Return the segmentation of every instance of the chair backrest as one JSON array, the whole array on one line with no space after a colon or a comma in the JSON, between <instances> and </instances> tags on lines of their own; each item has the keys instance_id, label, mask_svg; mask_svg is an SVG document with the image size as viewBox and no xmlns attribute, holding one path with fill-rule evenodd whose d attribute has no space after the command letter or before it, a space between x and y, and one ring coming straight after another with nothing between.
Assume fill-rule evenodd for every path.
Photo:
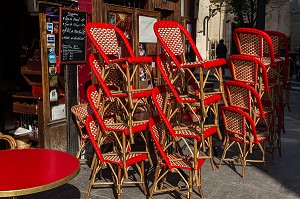
<instances>
[{"instance_id":1,"label":"chair backrest","mask_svg":"<svg viewBox=\"0 0 300 199\"><path fill-rule=\"evenodd\" d=\"M84 103L82 104L77 104L71 107L71 111L74 116L76 120L76 123L79 129L80 129L84 128L85 124L86 117L91 114L93 113L93 112L89 104L88 103Z\"/></svg>"},{"instance_id":2,"label":"chair backrest","mask_svg":"<svg viewBox=\"0 0 300 199\"><path fill-rule=\"evenodd\" d=\"M169 95L166 89L166 87L164 83L163 85L162 85L155 87L154 88L152 91L152 100L154 105L165 125L168 128L169 132L172 136L174 138L176 137L174 129L173 129L171 124L164 111L169 104Z\"/></svg>"},{"instance_id":3,"label":"chair backrest","mask_svg":"<svg viewBox=\"0 0 300 199\"><path fill-rule=\"evenodd\" d=\"M231 107L222 106L221 109L221 114L223 121L225 130L230 134L235 136L238 139L243 140L244 138L248 140L249 142L249 138L253 139L253 143L259 143L259 142L256 129L255 124L251 117L245 112L244 111L237 108Z\"/></svg>"},{"instance_id":4,"label":"chair backrest","mask_svg":"<svg viewBox=\"0 0 300 199\"><path fill-rule=\"evenodd\" d=\"M9 145L10 149L16 149L17 147L17 143L16 141L12 136L3 134L0 132L0 140L2 140L6 141Z\"/></svg>"},{"instance_id":5,"label":"chair backrest","mask_svg":"<svg viewBox=\"0 0 300 199\"><path fill-rule=\"evenodd\" d=\"M240 54L248 55L256 57L262 59L268 51L269 62L270 60L270 65L275 65L274 48L272 41L269 35L265 32L264 31L253 28L236 28L234 32L234 39L238 50Z\"/></svg>"},{"instance_id":6,"label":"chair backrest","mask_svg":"<svg viewBox=\"0 0 300 199\"><path fill-rule=\"evenodd\" d=\"M106 66L102 64L99 57L95 54L91 54L89 58L89 63L94 74L97 79L99 84L100 84L101 88L106 96L110 98L112 97L112 92L110 91L117 90L121 90L120 88L125 85L122 85L122 80L125 76L118 67L117 65L111 65L109 66L109 70L103 74L103 67L107 67Z\"/></svg>"},{"instance_id":7,"label":"chair backrest","mask_svg":"<svg viewBox=\"0 0 300 199\"><path fill-rule=\"evenodd\" d=\"M157 116L150 118L148 123L150 131L150 134L153 141L155 152L158 153L160 153L156 156L162 159L159 161L162 161L167 164L168 168L171 169L171 164L167 154L166 153L167 149L163 146L165 146L165 142L163 142L163 135L165 135L166 134L163 121ZM158 155L160 154L160 156Z\"/></svg>"},{"instance_id":8,"label":"chair backrest","mask_svg":"<svg viewBox=\"0 0 300 199\"><path fill-rule=\"evenodd\" d=\"M257 91L251 86L244 83L239 82L235 81L226 81L225 84L225 91L228 98L229 106L233 107L246 111L252 115L255 114L255 116L259 116L261 118L265 118L265 113L264 113L262 104L261 99ZM259 111L258 113L256 112Z\"/></svg>"},{"instance_id":9,"label":"chair backrest","mask_svg":"<svg viewBox=\"0 0 300 199\"><path fill-rule=\"evenodd\" d=\"M88 101L93 112L100 126L102 131L107 131L107 129L106 124L110 124L116 122L115 119L116 114L117 110L116 101L114 102L112 102L107 99L106 101L109 103L107 107L105 107L103 105L103 101L97 106L99 95L99 86L94 84L91 84L87 89L86 94Z\"/></svg>"},{"instance_id":10,"label":"chair backrest","mask_svg":"<svg viewBox=\"0 0 300 199\"><path fill-rule=\"evenodd\" d=\"M94 22L90 22L86 24L86 33L88 37L92 42L97 50L100 54L103 59L105 64L109 64L113 61L112 60L127 56L134 56L134 53L130 44L125 34L117 27L111 24L106 23Z\"/></svg>"},{"instance_id":11,"label":"chair backrest","mask_svg":"<svg viewBox=\"0 0 300 199\"><path fill-rule=\"evenodd\" d=\"M164 81L167 85L172 94L178 103L181 103L182 101L180 97L183 87L183 73L182 73L178 70L174 69L174 66L171 65L170 62L168 62L164 54L161 54L156 57L156 65L159 70Z\"/></svg>"},{"instance_id":12,"label":"chair backrest","mask_svg":"<svg viewBox=\"0 0 300 199\"><path fill-rule=\"evenodd\" d=\"M265 30L266 33L270 36L274 46L274 54L276 58L284 58L284 62L282 67L283 81L283 82L286 86L287 80L291 79L290 78L289 74L290 72L289 63L290 59L289 54L289 43L288 38L284 33L277 31ZM284 54L282 56L282 50L284 50Z\"/></svg>"},{"instance_id":13,"label":"chair backrest","mask_svg":"<svg viewBox=\"0 0 300 199\"><path fill-rule=\"evenodd\" d=\"M254 57L246 55L230 55L228 59L228 65L230 72L231 72L232 80L252 85L255 89L263 89L261 90L267 92L269 91L269 87L267 70L263 63L258 59Z\"/></svg>"},{"instance_id":14,"label":"chair backrest","mask_svg":"<svg viewBox=\"0 0 300 199\"><path fill-rule=\"evenodd\" d=\"M181 59L181 58L185 56L184 42L185 44L186 40L190 45L191 49L194 53L199 61L202 61L202 58L199 52L193 39L190 34L184 26L179 23L174 21L164 20L159 20L161 21L157 21L154 25L154 31L159 41L165 52L171 59L176 65L179 69L180 67L180 63L186 61Z\"/></svg>"},{"instance_id":15,"label":"chair backrest","mask_svg":"<svg viewBox=\"0 0 300 199\"><path fill-rule=\"evenodd\" d=\"M274 53L275 57L284 57L286 61L289 61L289 46L288 37L283 33L278 31L268 30L263 31L266 32L270 37L273 43L274 49ZM284 55L282 55L281 51L284 50Z\"/></svg>"},{"instance_id":16,"label":"chair backrest","mask_svg":"<svg viewBox=\"0 0 300 199\"><path fill-rule=\"evenodd\" d=\"M105 162L103 156L99 147L99 145L96 140L97 138L98 132L99 134L99 129L95 121L96 121L93 114L87 116L85 125L86 125L87 132L90 138L90 140L94 149L95 153L96 153L99 160L103 163Z\"/></svg>"}]
</instances>

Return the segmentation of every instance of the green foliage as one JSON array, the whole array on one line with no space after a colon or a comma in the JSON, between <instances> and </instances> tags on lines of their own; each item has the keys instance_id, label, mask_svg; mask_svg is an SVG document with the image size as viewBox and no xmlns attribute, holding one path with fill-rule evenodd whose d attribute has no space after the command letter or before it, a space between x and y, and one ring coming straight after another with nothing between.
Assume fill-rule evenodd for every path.
<instances>
[{"instance_id":1,"label":"green foliage","mask_svg":"<svg viewBox=\"0 0 300 199\"><path fill-rule=\"evenodd\" d=\"M235 16L234 20L238 23L238 27L253 27L256 25L257 11L258 0L227 0L228 4L231 8ZM270 0L266 0L266 5L269 1Z\"/></svg>"}]
</instances>

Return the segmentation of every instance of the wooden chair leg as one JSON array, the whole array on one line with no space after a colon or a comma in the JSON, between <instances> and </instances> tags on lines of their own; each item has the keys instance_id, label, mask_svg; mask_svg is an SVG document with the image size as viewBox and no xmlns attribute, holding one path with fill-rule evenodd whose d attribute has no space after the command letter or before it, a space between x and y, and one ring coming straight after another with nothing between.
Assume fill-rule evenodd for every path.
<instances>
[{"instance_id":1,"label":"wooden chair leg","mask_svg":"<svg viewBox=\"0 0 300 199\"><path fill-rule=\"evenodd\" d=\"M222 163L226 156L227 151L233 143L232 142L229 146L229 139L228 138L224 139L226 140L224 145L224 149L222 154L218 168L219 170L221 167Z\"/></svg>"},{"instance_id":2,"label":"wooden chair leg","mask_svg":"<svg viewBox=\"0 0 300 199\"><path fill-rule=\"evenodd\" d=\"M119 165L117 169L118 174L117 178L118 178L116 181L117 195L118 199L121 199L122 187L122 182L121 184L122 180L122 170ZM124 166L123 170L127 169L125 167Z\"/></svg>"},{"instance_id":3,"label":"wooden chair leg","mask_svg":"<svg viewBox=\"0 0 300 199\"><path fill-rule=\"evenodd\" d=\"M89 186L87 192L87 196L90 197L90 193L93 185L95 182L95 180L97 173L101 167L98 162L96 162L94 163L98 165L94 165L91 172L90 181Z\"/></svg>"},{"instance_id":4,"label":"wooden chair leg","mask_svg":"<svg viewBox=\"0 0 300 199\"><path fill-rule=\"evenodd\" d=\"M144 162L143 160L140 164L141 164L140 167L141 167L140 180L140 181L142 185L142 189L144 193L145 196L147 196L147 191L145 183L145 178L144 177L145 175Z\"/></svg>"},{"instance_id":5,"label":"wooden chair leg","mask_svg":"<svg viewBox=\"0 0 300 199\"><path fill-rule=\"evenodd\" d=\"M210 136L209 138L208 136L209 148L209 157L212 168L215 172L216 168L213 158L214 157L213 153L213 149L212 136Z\"/></svg>"},{"instance_id":6,"label":"wooden chair leg","mask_svg":"<svg viewBox=\"0 0 300 199\"><path fill-rule=\"evenodd\" d=\"M154 193L157 188L158 184L158 180L159 174L161 171L161 165L160 167L159 162L156 167L155 172L154 178L151 191L150 194L149 199L152 199Z\"/></svg>"},{"instance_id":7,"label":"wooden chair leg","mask_svg":"<svg viewBox=\"0 0 300 199\"><path fill-rule=\"evenodd\" d=\"M241 156L242 160L242 177L243 179L245 175L246 163L247 165L246 156L246 148L247 148L246 144L243 145L242 158Z\"/></svg>"},{"instance_id":8,"label":"wooden chair leg","mask_svg":"<svg viewBox=\"0 0 300 199\"><path fill-rule=\"evenodd\" d=\"M201 198L204 198L204 195L201 184L201 176L202 178L201 173L201 169L197 171L197 175L195 176L197 180L199 183L197 185L198 191L200 195Z\"/></svg>"},{"instance_id":9,"label":"wooden chair leg","mask_svg":"<svg viewBox=\"0 0 300 199\"><path fill-rule=\"evenodd\" d=\"M189 177L188 192L188 198L191 199L193 198L193 172L194 174L193 170L190 170L189 173Z\"/></svg>"}]
</instances>

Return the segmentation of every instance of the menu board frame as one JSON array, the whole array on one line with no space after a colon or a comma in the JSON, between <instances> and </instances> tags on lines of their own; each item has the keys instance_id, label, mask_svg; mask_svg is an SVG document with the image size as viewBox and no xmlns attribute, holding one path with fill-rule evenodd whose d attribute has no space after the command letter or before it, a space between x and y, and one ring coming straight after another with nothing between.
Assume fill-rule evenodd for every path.
<instances>
[{"instance_id":1,"label":"menu board frame","mask_svg":"<svg viewBox=\"0 0 300 199\"><path fill-rule=\"evenodd\" d=\"M60 7L59 14L59 52L60 64L81 64L86 63L86 55L87 43L87 39L85 31L85 26L87 22L88 18L88 12L86 11L76 9ZM72 30L69 23L65 23L64 18L66 12L70 13L71 14L77 14L84 15L85 23L82 29L84 32L84 37L85 37L83 42L81 41L78 46L80 51L82 51L82 55L77 54L76 60L75 58L74 60L74 56L70 56L67 54L65 55L63 51L64 48L61 46L66 45L68 45L73 42L70 39L70 37L64 37L65 35L65 31L63 31L67 29L71 31L73 31ZM72 16L72 23L74 18ZM80 37L82 34L82 32L80 32ZM68 27L66 27L66 24L67 24ZM79 60L78 58L79 55Z\"/></svg>"}]
</instances>

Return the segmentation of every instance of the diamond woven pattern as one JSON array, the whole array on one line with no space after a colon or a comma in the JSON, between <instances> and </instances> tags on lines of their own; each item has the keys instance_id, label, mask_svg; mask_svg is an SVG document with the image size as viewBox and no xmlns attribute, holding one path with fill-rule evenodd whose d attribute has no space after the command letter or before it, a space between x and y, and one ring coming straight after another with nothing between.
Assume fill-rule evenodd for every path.
<instances>
[{"instance_id":1,"label":"diamond woven pattern","mask_svg":"<svg viewBox=\"0 0 300 199\"><path fill-rule=\"evenodd\" d=\"M260 37L259 35L245 34L239 34L239 38L241 47L241 54L245 54L257 56L261 57L262 56L260 52Z\"/></svg>"},{"instance_id":2,"label":"diamond woven pattern","mask_svg":"<svg viewBox=\"0 0 300 199\"><path fill-rule=\"evenodd\" d=\"M117 37L115 31L111 29L95 28L91 28L91 30L90 31L93 36L105 54L119 54L119 50L117 41Z\"/></svg>"},{"instance_id":3,"label":"diamond woven pattern","mask_svg":"<svg viewBox=\"0 0 300 199\"><path fill-rule=\"evenodd\" d=\"M243 88L234 86L228 86L230 93L230 97L232 105L239 107L248 109L249 110L251 105L250 102L250 98L248 89Z\"/></svg>"},{"instance_id":4,"label":"diamond woven pattern","mask_svg":"<svg viewBox=\"0 0 300 199\"><path fill-rule=\"evenodd\" d=\"M166 44L171 51L176 55L180 55L184 54L184 50L183 45L182 36L179 28L159 28L159 30L158 31L162 38L166 43Z\"/></svg>"},{"instance_id":5,"label":"diamond woven pattern","mask_svg":"<svg viewBox=\"0 0 300 199\"><path fill-rule=\"evenodd\" d=\"M110 69L105 71L109 71L103 79L106 83L109 86L113 86L120 87L121 81L119 80L123 78L120 77L120 73L118 68L115 67L117 66L111 65L110 64L109 68ZM94 59L93 64L99 74L103 77L102 74L102 67L96 59L95 61Z\"/></svg>"},{"instance_id":6,"label":"diamond woven pattern","mask_svg":"<svg viewBox=\"0 0 300 199\"><path fill-rule=\"evenodd\" d=\"M237 80L249 82L255 83L257 82L256 75L256 63L252 61L243 60L239 59L235 59L237 60L233 60L233 64L236 81Z\"/></svg>"},{"instance_id":7,"label":"diamond woven pattern","mask_svg":"<svg viewBox=\"0 0 300 199\"><path fill-rule=\"evenodd\" d=\"M87 104L78 104L80 105L76 105L71 108L71 110L75 117L78 122L78 123L80 126L80 128L83 128L85 125L85 120L88 115L92 113L92 111L91 107Z\"/></svg>"},{"instance_id":8,"label":"diamond woven pattern","mask_svg":"<svg viewBox=\"0 0 300 199\"><path fill-rule=\"evenodd\" d=\"M224 111L224 112L226 119L226 125L225 123L227 130L228 130L232 132L237 134L242 135L244 134L244 129L245 119L242 115L232 112L228 111Z\"/></svg>"}]
</instances>

